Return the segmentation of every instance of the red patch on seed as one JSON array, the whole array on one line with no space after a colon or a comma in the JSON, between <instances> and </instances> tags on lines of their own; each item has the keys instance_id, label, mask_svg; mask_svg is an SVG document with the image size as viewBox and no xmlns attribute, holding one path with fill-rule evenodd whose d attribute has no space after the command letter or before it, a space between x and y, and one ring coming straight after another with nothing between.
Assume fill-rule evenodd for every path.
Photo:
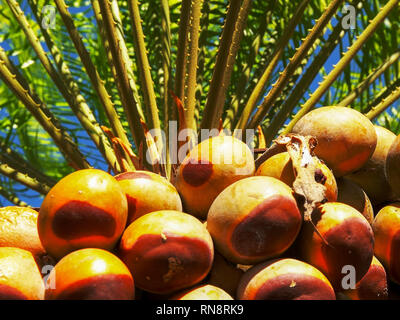
<instances>
[{"instance_id":1,"label":"red patch on seed","mask_svg":"<svg viewBox=\"0 0 400 320\"><path fill-rule=\"evenodd\" d=\"M207 181L208 181L212 174L213 170L213 165L207 161L205 160L200 161L202 162L194 163L189 162L185 164L182 171L182 175L185 182L195 187L197 187L203 184Z\"/></svg>"},{"instance_id":2,"label":"red patch on seed","mask_svg":"<svg viewBox=\"0 0 400 320\"><path fill-rule=\"evenodd\" d=\"M392 238L391 244L390 255L390 266L389 271L390 269L390 275L393 279L395 282L400 283L400 260L399 262L400 256L400 231L397 231Z\"/></svg>"},{"instance_id":3,"label":"red patch on seed","mask_svg":"<svg viewBox=\"0 0 400 320\"><path fill-rule=\"evenodd\" d=\"M388 293L386 273L384 269L380 266L376 265L371 265L371 266L367 273L360 281L357 285L358 289L358 295L361 300L384 300L388 298Z\"/></svg>"},{"instance_id":4,"label":"red patch on seed","mask_svg":"<svg viewBox=\"0 0 400 320\"><path fill-rule=\"evenodd\" d=\"M132 278L126 275L108 274L102 274L104 275L93 276L74 283L61 292L56 298L60 300L132 300L134 297L134 286ZM47 292L51 294L51 290Z\"/></svg>"},{"instance_id":5,"label":"red patch on seed","mask_svg":"<svg viewBox=\"0 0 400 320\"><path fill-rule=\"evenodd\" d=\"M266 281L257 291L254 297L255 300L335 300L335 294L332 288L328 284L313 276L309 275L293 273L294 274L284 274L276 276Z\"/></svg>"},{"instance_id":6,"label":"red patch on seed","mask_svg":"<svg viewBox=\"0 0 400 320\"><path fill-rule=\"evenodd\" d=\"M136 212L137 206L137 199L133 197L132 197L127 194L126 197L127 197L128 207L128 222L133 221L133 218Z\"/></svg>"},{"instance_id":7,"label":"red patch on seed","mask_svg":"<svg viewBox=\"0 0 400 320\"><path fill-rule=\"evenodd\" d=\"M329 246L325 244L322 245L322 252L328 267L327 276L334 288L341 289L341 280L346 275L341 273L343 266L348 265L354 266L356 273L356 283L368 272L373 256L374 239L372 230L368 223L360 218L354 217L348 219L332 228L323 235Z\"/></svg>"},{"instance_id":8,"label":"red patch on seed","mask_svg":"<svg viewBox=\"0 0 400 320\"><path fill-rule=\"evenodd\" d=\"M232 234L231 241L233 248L241 255L249 257L266 256L272 255L280 253L286 249L291 245L299 231L301 226L301 214L294 200L284 196L276 195L266 199L252 210L237 226Z\"/></svg>"},{"instance_id":9,"label":"red patch on seed","mask_svg":"<svg viewBox=\"0 0 400 320\"><path fill-rule=\"evenodd\" d=\"M89 236L100 236L109 237L113 236L116 228L116 224L114 219L110 213L93 206L88 203L79 201L70 201L64 205L55 212L52 224L53 231L58 237L69 240Z\"/></svg>"},{"instance_id":10,"label":"red patch on seed","mask_svg":"<svg viewBox=\"0 0 400 320\"><path fill-rule=\"evenodd\" d=\"M120 174L119 174L114 177L117 181L125 180L138 179L150 179L151 181L152 177L151 176L143 172L125 172Z\"/></svg>"},{"instance_id":11,"label":"red patch on seed","mask_svg":"<svg viewBox=\"0 0 400 320\"><path fill-rule=\"evenodd\" d=\"M0 300L28 300L27 296L25 295L17 289L9 286L8 285L0 284Z\"/></svg>"},{"instance_id":12,"label":"red patch on seed","mask_svg":"<svg viewBox=\"0 0 400 320\"><path fill-rule=\"evenodd\" d=\"M150 292L160 294L173 292L193 285L205 277L212 265L213 254L206 242L200 239L192 238L164 233L165 237L160 235L148 234L140 236L131 248L121 248L121 255L122 259L130 269L136 286Z\"/></svg>"}]
</instances>

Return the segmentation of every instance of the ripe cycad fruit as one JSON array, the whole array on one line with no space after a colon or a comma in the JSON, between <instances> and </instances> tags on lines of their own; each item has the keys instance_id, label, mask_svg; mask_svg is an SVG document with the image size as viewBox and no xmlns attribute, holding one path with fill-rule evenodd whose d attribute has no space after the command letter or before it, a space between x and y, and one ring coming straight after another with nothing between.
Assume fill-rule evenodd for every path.
<instances>
[{"instance_id":1,"label":"ripe cycad fruit","mask_svg":"<svg viewBox=\"0 0 400 320\"><path fill-rule=\"evenodd\" d=\"M105 250L95 248L79 249L71 253L62 258L51 271L47 279L46 299L51 300L130 300L134 299L134 281L128 269L120 259L113 254Z\"/></svg>"},{"instance_id":2,"label":"ripe cycad fruit","mask_svg":"<svg viewBox=\"0 0 400 320\"><path fill-rule=\"evenodd\" d=\"M237 299L242 300L335 300L335 293L328 279L317 269L309 264L295 259L286 258L261 263L254 266L245 273L240 281L237 293Z\"/></svg>"},{"instance_id":3,"label":"ripe cycad fruit","mask_svg":"<svg viewBox=\"0 0 400 320\"><path fill-rule=\"evenodd\" d=\"M324 161L337 178L360 169L368 160L372 155L375 149L377 142L377 135L373 124L368 118L359 112L350 108L338 106L328 106L315 109L308 113L299 120L293 128L292 132L302 135L314 136L318 142L315 153L320 159Z\"/></svg>"},{"instance_id":4,"label":"ripe cycad fruit","mask_svg":"<svg viewBox=\"0 0 400 320\"><path fill-rule=\"evenodd\" d=\"M36 259L42 258L46 253L39 238L37 227L38 212L32 208L13 206L0 208L0 247L16 247L30 251Z\"/></svg>"},{"instance_id":5,"label":"ripe cycad fruit","mask_svg":"<svg viewBox=\"0 0 400 320\"><path fill-rule=\"evenodd\" d=\"M149 213L133 221L124 232L120 242L119 255L133 275L137 287L149 292L159 294L168 294L195 285L205 278L211 269L214 253L213 243L210 235L201 221L191 215L178 211L166 210Z\"/></svg>"},{"instance_id":6,"label":"ripe cycad fruit","mask_svg":"<svg viewBox=\"0 0 400 320\"><path fill-rule=\"evenodd\" d=\"M272 156L262 163L258 168L255 175L264 176L268 176L276 178L280 180L288 185L292 187L296 177L290 156L288 152L283 152ZM317 161L317 167L319 175L315 178L322 184L326 187L326 197L328 201L336 201L338 192L335 178L332 172L322 161Z\"/></svg>"},{"instance_id":7,"label":"ripe cycad fruit","mask_svg":"<svg viewBox=\"0 0 400 320\"><path fill-rule=\"evenodd\" d=\"M182 211L182 205L180 197L176 189L168 180L161 176L152 172L146 171L135 171L133 172L126 172L116 175L115 178L119 183L121 187L126 194L128 203L128 224L144 214L154 211L163 210L173 210Z\"/></svg>"},{"instance_id":8,"label":"ripe cycad fruit","mask_svg":"<svg viewBox=\"0 0 400 320\"><path fill-rule=\"evenodd\" d=\"M396 283L400 285L400 202L395 202L383 207L376 216L373 223L373 227L375 238L375 255L385 267L389 278Z\"/></svg>"},{"instance_id":9,"label":"ripe cycad fruit","mask_svg":"<svg viewBox=\"0 0 400 320\"><path fill-rule=\"evenodd\" d=\"M207 219L207 227L215 243L217 250L230 261L242 264L254 264L283 253L294 241L301 227L302 217L290 187L279 180L271 177L257 176L240 180L227 187L215 200L210 208Z\"/></svg>"},{"instance_id":10,"label":"ripe cycad fruit","mask_svg":"<svg viewBox=\"0 0 400 320\"><path fill-rule=\"evenodd\" d=\"M328 202L315 209L312 215L312 219L315 227L310 223L306 223L302 229L299 238L299 247L301 251L302 260L314 266L324 273L334 288L337 289L342 289L343 271L345 266L353 266L357 282L367 273L373 257L374 239L372 228L364 216L359 211L348 205L336 202Z\"/></svg>"},{"instance_id":11,"label":"ripe cycad fruit","mask_svg":"<svg viewBox=\"0 0 400 320\"><path fill-rule=\"evenodd\" d=\"M255 166L253 154L247 145L240 140L231 136L218 136L203 141L194 147L182 162L178 170L176 182L176 187L182 198L184 211L202 219L206 218L208 210L214 200L222 190L234 182L253 175L255 170Z\"/></svg>"},{"instance_id":12,"label":"ripe cycad fruit","mask_svg":"<svg viewBox=\"0 0 400 320\"><path fill-rule=\"evenodd\" d=\"M111 175L101 170L93 169L84 169L71 173L59 181L47 194L41 206L38 221L38 230L41 241L47 252L58 259L70 252L78 249L91 247L112 250L126 226L128 208L126 196L119 184Z\"/></svg>"},{"instance_id":13,"label":"ripe cycad fruit","mask_svg":"<svg viewBox=\"0 0 400 320\"><path fill-rule=\"evenodd\" d=\"M373 204L376 205L395 199L390 185L387 180L385 170L387 156L390 148L396 138L395 134L383 127L375 126L375 128L377 135L377 145L374 152L371 157L362 168L351 174L347 177L349 178L361 186L366 193Z\"/></svg>"}]
</instances>

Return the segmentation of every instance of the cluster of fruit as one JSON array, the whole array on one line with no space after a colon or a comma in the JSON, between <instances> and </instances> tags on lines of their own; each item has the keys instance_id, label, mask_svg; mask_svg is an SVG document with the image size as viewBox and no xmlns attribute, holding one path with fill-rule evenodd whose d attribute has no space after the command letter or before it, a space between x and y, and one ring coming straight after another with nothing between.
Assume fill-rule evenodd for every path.
<instances>
[{"instance_id":1,"label":"cluster of fruit","mask_svg":"<svg viewBox=\"0 0 400 320\"><path fill-rule=\"evenodd\" d=\"M400 203L395 203L400 193L400 138L384 128L374 125L358 111L341 107L323 107L310 112L297 123L291 135L282 137L257 160L247 145L234 137L221 135L201 142L191 150L179 167L172 183L161 176L147 171L124 172L114 177L102 170L90 169L77 171L61 179L47 194L38 212L30 208L8 207L0 209L0 299L189 299L196 300L270 299L388 299L388 282L400 283ZM48 271L43 282L43 269Z\"/></svg>"}]
</instances>

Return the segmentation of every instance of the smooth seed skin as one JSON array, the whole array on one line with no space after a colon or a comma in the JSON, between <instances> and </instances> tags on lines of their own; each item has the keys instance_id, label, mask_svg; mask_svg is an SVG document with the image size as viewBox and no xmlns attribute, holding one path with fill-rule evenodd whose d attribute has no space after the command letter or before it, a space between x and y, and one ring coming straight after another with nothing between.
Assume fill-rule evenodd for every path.
<instances>
[{"instance_id":1,"label":"smooth seed skin","mask_svg":"<svg viewBox=\"0 0 400 320\"><path fill-rule=\"evenodd\" d=\"M377 144L375 150L370 159L366 162L364 166L355 172L347 176L350 179L358 184L365 192L367 194L373 205L378 205L382 203L395 200L395 196L386 176L386 163L389 150L396 138L395 134L383 127L374 125L377 135Z\"/></svg>"},{"instance_id":2,"label":"smooth seed skin","mask_svg":"<svg viewBox=\"0 0 400 320\"><path fill-rule=\"evenodd\" d=\"M126 193L128 204L128 218L127 225L143 215L154 211L165 210L173 210L182 211L182 203L179 195L176 189L168 180L161 176L152 172L146 171L137 171L133 172L125 172L115 176L115 178L119 183L122 189Z\"/></svg>"},{"instance_id":3,"label":"smooth seed skin","mask_svg":"<svg viewBox=\"0 0 400 320\"><path fill-rule=\"evenodd\" d=\"M342 287L342 282L343 277L342 270L345 265L352 265L355 269L357 282L367 273L373 257L374 251L374 235L371 226L363 215L351 206L342 203L334 202L327 202L319 207L313 214L313 222L320 234L316 232L311 224L307 224L303 227L299 237L299 241L300 255L303 260L317 268L326 275L333 287L339 291Z\"/></svg>"},{"instance_id":4,"label":"smooth seed skin","mask_svg":"<svg viewBox=\"0 0 400 320\"><path fill-rule=\"evenodd\" d=\"M163 210L146 214L130 224L122 236L119 248L118 254L131 272L135 280L137 287L151 293L165 295L193 286L204 279L211 269L214 253L213 243L210 235L201 221L191 215L181 212L170 210Z\"/></svg>"},{"instance_id":5,"label":"smooth seed skin","mask_svg":"<svg viewBox=\"0 0 400 320\"><path fill-rule=\"evenodd\" d=\"M58 260L70 252L84 248L98 248L112 250L119 239L126 225L128 212L128 205L126 196L119 184L110 174L98 169L84 169L71 173L59 181L47 194L41 206L38 218L38 231L41 242L48 253Z\"/></svg>"},{"instance_id":6,"label":"smooth seed skin","mask_svg":"<svg viewBox=\"0 0 400 320\"><path fill-rule=\"evenodd\" d=\"M240 180L226 188L214 201L209 211L207 219L207 227L215 243L217 250L229 261L242 264L254 264L283 253L294 241L300 229L302 218L295 199L292 194L291 188L277 179L271 177L257 176Z\"/></svg>"},{"instance_id":7,"label":"smooth seed skin","mask_svg":"<svg viewBox=\"0 0 400 320\"><path fill-rule=\"evenodd\" d=\"M398 284L400 284L400 242L400 202L395 202L383 207L376 216L373 223L373 227L375 238L375 242L374 253L377 258L385 267L388 273L388 278Z\"/></svg>"},{"instance_id":8,"label":"smooth seed skin","mask_svg":"<svg viewBox=\"0 0 400 320\"><path fill-rule=\"evenodd\" d=\"M316 268L304 262L294 259L277 259L264 262L254 266L247 271L243 276L239 284L237 292L237 299L242 300L335 300L335 293L328 279Z\"/></svg>"},{"instance_id":9,"label":"smooth seed skin","mask_svg":"<svg viewBox=\"0 0 400 320\"><path fill-rule=\"evenodd\" d=\"M51 271L47 280L46 297L47 300L130 300L134 299L135 293L134 281L128 269L120 259L113 254L103 249L91 248L88 248L75 251L67 255L60 260Z\"/></svg>"},{"instance_id":10,"label":"smooth seed skin","mask_svg":"<svg viewBox=\"0 0 400 320\"><path fill-rule=\"evenodd\" d=\"M253 155L249 147L240 140L230 136L218 136L206 140L195 146L185 158L179 167L176 180L176 187L181 196L183 204L184 211L201 219L206 219L208 211L212 203L221 191L236 181L253 175L255 171L255 164Z\"/></svg>"}]
</instances>

